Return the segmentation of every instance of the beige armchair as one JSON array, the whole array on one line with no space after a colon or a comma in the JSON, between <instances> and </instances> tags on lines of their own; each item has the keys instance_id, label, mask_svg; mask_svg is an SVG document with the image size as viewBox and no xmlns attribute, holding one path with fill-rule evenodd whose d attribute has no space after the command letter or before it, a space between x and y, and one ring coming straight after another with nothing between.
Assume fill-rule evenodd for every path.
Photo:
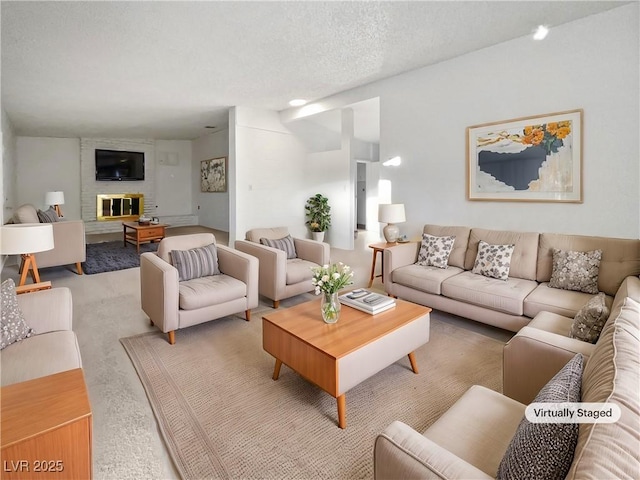
<instances>
[{"instance_id":1,"label":"beige armchair","mask_svg":"<svg viewBox=\"0 0 640 480\"><path fill-rule=\"evenodd\" d=\"M36 261L38 268L42 268L75 264L76 268L78 274L82 275L82 262L86 262L86 249L85 228L83 220L68 220L63 219L52 223L54 239L54 247L52 250L41 252L35 254ZM40 223L37 213L37 209L32 204L25 204L15 209L12 219L13 223Z\"/></svg>"},{"instance_id":2,"label":"beige armchair","mask_svg":"<svg viewBox=\"0 0 640 480\"><path fill-rule=\"evenodd\" d=\"M246 320L250 321L251 309L258 306L258 260L254 257L221 245L216 245L217 258L220 274L204 276L181 281L171 255L172 250L190 250L216 243L214 235L209 233L168 237L161 241L156 252L143 253L140 258L141 301L143 310L149 317L152 325L156 325L161 331L168 334L169 344L175 344L175 330L206 322L239 312L244 310Z\"/></svg>"},{"instance_id":3,"label":"beige armchair","mask_svg":"<svg viewBox=\"0 0 640 480\"><path fill-rule=\"evenodd\" d=\"M260 238L266 238L272 240L281 239L289 235L288 227L278 227L276 228L263 228L250 230L246 234L246 240L235 241L235 248L259 259L259 293L273 301L273 307L278 309L280 300L313 290L311 268L329 263L330 253L329 244L308 239L293 238L296 257L288 259L286 251L260 244Z\"/></svg>"}]
</instances>

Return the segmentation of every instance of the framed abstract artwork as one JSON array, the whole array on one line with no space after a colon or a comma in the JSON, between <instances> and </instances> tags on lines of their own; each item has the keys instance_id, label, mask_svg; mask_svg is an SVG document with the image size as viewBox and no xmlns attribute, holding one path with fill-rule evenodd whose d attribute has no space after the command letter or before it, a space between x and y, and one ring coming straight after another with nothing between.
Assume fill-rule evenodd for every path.
<instances>
[{"instance_id":1,"label":"framed abstract artwork","mask_svg":"<svg viewBox=\"0 0 640 480\"><path fill-rule=\"evenodd\" d=\"M569 111L521 118L467 127L467 200L482 201L583 202L582 178L582 110Z\"/></svg>"},{"instance_id":2,"label":"framed abstract artwork","mask_svg":"<svg viewBox=\"0 0 640 480\"><path fill-rule=\"evenodd\" d=\"M201 192L227 192L227 157L220 157L201 161Z\"/></svg>"}]
</instances>

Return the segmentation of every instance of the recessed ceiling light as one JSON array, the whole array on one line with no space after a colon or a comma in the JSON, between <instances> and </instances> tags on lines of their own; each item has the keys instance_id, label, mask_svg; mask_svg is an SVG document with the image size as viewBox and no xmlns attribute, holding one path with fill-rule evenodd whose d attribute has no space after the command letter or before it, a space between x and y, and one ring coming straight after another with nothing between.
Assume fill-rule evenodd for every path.
<instances>
[{"instance_id":1,"label":"recessed ceiling light","mask_svg":"<svg viewBox=\"0 0 640 480\"><path fill-rule=\"evenodd\" d=\"M549 31L547 27L543 25L539 25L536 29L534 34L533 37L535 40L540 40L544 39L547 35Z\"/></svg>"},{"instance_id":2,"label":"recessed ceiling light","mask_svg":"<svg viewBox=\"0 0 640 480\"><path fill-rule=\"evenodd\" d=\"M307 102L306 100L302 99L294 99L290 101L289 100L289 105L295 107L297 107L305 105Z\"/></svg>"}]
</instances>

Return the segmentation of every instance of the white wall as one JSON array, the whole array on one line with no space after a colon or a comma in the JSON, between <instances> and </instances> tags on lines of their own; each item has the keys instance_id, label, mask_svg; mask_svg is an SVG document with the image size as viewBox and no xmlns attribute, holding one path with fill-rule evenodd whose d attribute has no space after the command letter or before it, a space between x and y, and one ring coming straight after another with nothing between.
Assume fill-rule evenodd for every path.
<instances>
[{"instance_id":1,"label":"white wall","mask_svg":"<svg viewBox=\"0 0 640 480\"><path fill-rule=\"evenodd\" d=\"M170 140L155 140L155 147L156 171L155 182L156 216L167 216L193 214L192 201L192 142L188 140Z\"/></svg>"},{"instance_id":2,"label":"white wall","mask_svg":"<svg viewBox=\"0 0 640 480\"><path fill-rule=\"evenodd\" d=\"M226 192L201 192L200 175L200 167L201 161L214 158L229 156L229 128L225 129L200 137L192 141L192 162L191 185L193 193L193 209L198 215L200 225L229 232L229 172L227 172L228 187Z\"/></svg>"},{"instance_id":3,"label":"white wall","mask_svg":"<svg viewBox=\"0 0 640 480\"><path fill-rule=\"evenodd\" d=\"M65 219L81 219L80 147L79 138L17 137L16 145L17 169L16 207L29 202L39 209L45 209L50 207L44 203L46 191L64 191L65 204L60 207Z\"/></svg>"},{"instance_id":4,"label":"white wall","mask_svg":"<svg viewBox=\"0 0 640 480\"><path fill-rule=\"evenodd\" d=\"M553 28L545 41L535 42L528 36L342 93L318 102L323 109L339 108L367 98L380 96L381 120L380 159L400 155L404 163L395 169L381 167L381 177L392 181L392 202L406 205L407 222L400 226L402 232L416 237L425 223L470 225L489 228L555 232L637 238L640 234L639 146L640 116L640 70L639 5L635 3ZM584 109L583 154L584 204L547 203L471 202L466 200L466 159L465 130L468 126L526 116L576 109ZM282 112L283 121L294 118L306 109L319 109L312 105Z\"/></svg>"},{"instance_id":5,"label":"white wall","mask_svg":"<svg viewBox=\"0 0 640 480\"><path fill-rule=\"evenodd\" d=\"M2 183L0 186L0 221L2 224L9 220L15 207L16 163L16 138L13 127L4 109L0 109L1 119L2 149L2 160L0 163L0 172L2 175Z\"/></svg>"}]
</instances>

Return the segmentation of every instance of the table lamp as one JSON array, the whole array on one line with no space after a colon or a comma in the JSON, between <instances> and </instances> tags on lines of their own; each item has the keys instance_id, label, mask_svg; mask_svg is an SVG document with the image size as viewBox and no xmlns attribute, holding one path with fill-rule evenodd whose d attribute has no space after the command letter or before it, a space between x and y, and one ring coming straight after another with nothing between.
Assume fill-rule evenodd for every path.
<instances>
[{"instance_id":1,"label":"table lamp","mask_svg":"<svg viewBox=\"0 0 640 480\"><path fill-rule=\"evenodd\" d=\"M48 205L53 206L56 212L59 217L63 217L61 212L60 205L64 204L64 193L61 191L52 191L46 193L45 198L45 204Z\"/></svg>"},{"instance_id":2,"label":"table lamp","mask_svg":"<svg viewBox=\"0 0 640 480\"><path fill-rule=\"evenodd\" d=\"M40 279L35 257L33 254L39 252L54 249L53 224L11 224L0 227L0 254L7 255L12 255L17 254L21 255L22 260L20 269L21 274L19 286L25 285L27 275L30 271L34 283L40 283Z\"/></svg>"},{"instance_id":3,"label":"table lamp","mask_svg":"<svg viewBox=\"0 0 640 480\"><path fill-rule=\"evenodd\" d=\"M394 224L406 221L404 204L379 204L379 211L378 220L382 223L387 223L383 230L384 236L387 242L391 243L396 242L399 235L399 228Z\"/></svg>"}]
</instances>

